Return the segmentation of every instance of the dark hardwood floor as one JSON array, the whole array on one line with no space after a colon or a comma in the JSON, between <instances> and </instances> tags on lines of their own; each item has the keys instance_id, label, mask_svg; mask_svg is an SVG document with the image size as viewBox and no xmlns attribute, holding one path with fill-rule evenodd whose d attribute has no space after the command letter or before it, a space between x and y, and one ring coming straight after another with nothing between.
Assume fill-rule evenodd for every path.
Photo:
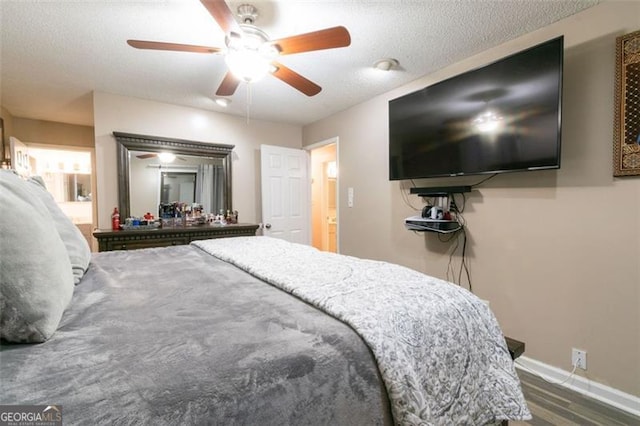
<instances>
[{"instance_id":1,"label":"dark hardwood floor","mask_svg":"<svg viewBox=\"0 0 640 426\"><path fill-rule=\"evenodd\" d=\"M620 425L629 426L640 426L640 417L633 416L629 413L560 386L548 383L536 376L521 369L517 369L521 382L524 395L533 417L530 421L522 422L509 422L509 426L522 426L526 425L539 426L582 425L589 426L593 425L612 426Z\"/></svg>"}]
</instances>

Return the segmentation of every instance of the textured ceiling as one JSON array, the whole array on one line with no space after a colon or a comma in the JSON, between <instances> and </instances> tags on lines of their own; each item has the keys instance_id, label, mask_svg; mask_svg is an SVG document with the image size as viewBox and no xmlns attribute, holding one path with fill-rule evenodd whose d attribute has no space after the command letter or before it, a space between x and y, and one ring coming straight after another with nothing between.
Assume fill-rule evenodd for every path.
<instances>
[{"instance_id":1,"label":"textured ceiling","mask_svg":"<svg viewBox=\"0 0 640 426\"><path fill-rule=\"evenodd\" d=\"M226 71L223 55L138 50L126 45L127 38L224 47L224 34L198 0L128 0L16 1L0 0L0 102L13 116L89 125L93 125L92 90L136 97L260 119L302 125L318 120L409 82L462 59L544 26L596 4L598 0L432 0L414 1L386 0L253 1L260 14L256 24L274 39L341 25L350 31L352 42L350 47L283 56L280 62L320 85L324 89L315 97L307 97L271 75L249 87L241 84L227 109L215 105L213 96ZM400 68L386 73L372 69L374 61L391 56L400 62ZM233 11L243 2L227 2Z\"/></svg>"}]
</instances>

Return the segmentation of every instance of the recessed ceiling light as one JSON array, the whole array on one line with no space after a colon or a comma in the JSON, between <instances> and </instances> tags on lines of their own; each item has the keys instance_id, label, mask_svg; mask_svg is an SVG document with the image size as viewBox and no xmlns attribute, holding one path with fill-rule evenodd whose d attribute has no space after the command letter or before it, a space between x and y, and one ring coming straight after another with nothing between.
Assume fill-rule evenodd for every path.
<instances>
[{"instance_id":1,"label":"recessed ceiling light","mask_svg":"<svg viewBox=\"0 0 640 426\"><path fill-rule=\"evenodd\" d=\"M391 58L384 58L386 59L381 59L375 62L373 66L376 69L384 71L388 71L397 67L399 64L398 60Z\"/></svg>"},{"instance_id":2,"label":"recessed ceiling light","mask_svg":"<svg viewBox=\"0 0 640 426\"><path fill-rule=\"evenodd\" d=\"M226 98L216 98L215 100L216 104L222 107L227 107L231 102L231 100Z\"/></svg>"}]
</instances>

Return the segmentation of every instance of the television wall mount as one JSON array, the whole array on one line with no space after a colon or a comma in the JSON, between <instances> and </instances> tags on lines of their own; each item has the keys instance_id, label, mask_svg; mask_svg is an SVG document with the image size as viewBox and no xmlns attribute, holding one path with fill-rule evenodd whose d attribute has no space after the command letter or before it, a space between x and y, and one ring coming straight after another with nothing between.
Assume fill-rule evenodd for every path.
<instances>
[{"instance_id":1,"label":"television wall mount","mask_svg":"<svg viewBox=\"0 0 640 426\"><path fill-rule=\"evenodd\" d=\"M416 194L422 197L426 197L447 196L451 194L455 194L462 193L471 192L472 187L467 185L468 186L454 186L432 187L428 187L410 188L410 194Z\"/></svg>"}]
</instances>

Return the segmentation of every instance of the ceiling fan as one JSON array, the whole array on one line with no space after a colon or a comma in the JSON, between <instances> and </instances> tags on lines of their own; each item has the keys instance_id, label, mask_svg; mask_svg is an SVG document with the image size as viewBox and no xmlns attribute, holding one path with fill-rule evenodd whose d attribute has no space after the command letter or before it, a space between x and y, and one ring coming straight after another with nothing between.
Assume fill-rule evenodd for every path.
<instances>
[{"instance_id":1,"label":"ceiling fan","mask_svg":"<svg viewBox=\"0 0 640 426\"><path fill-rule=\"evenodd\" d=\"M229 96L233 95L241 81L252 82L269 73L289 85L308 96L314 96L322 90L320 86L278 62L277 56L349 46L351 41L350 34L346 28L339 26L270 41L266 33L254 25L258 12L252 5L246 4L238 6L238 14L242 23L238 23L224 0L199 0L226 34L225 40L226 48L137 40L127 40L128 45L140 49L176 51L211 54L224 54L229 69L215 93L219 96Z\"/></svg>"}]
</instances>

